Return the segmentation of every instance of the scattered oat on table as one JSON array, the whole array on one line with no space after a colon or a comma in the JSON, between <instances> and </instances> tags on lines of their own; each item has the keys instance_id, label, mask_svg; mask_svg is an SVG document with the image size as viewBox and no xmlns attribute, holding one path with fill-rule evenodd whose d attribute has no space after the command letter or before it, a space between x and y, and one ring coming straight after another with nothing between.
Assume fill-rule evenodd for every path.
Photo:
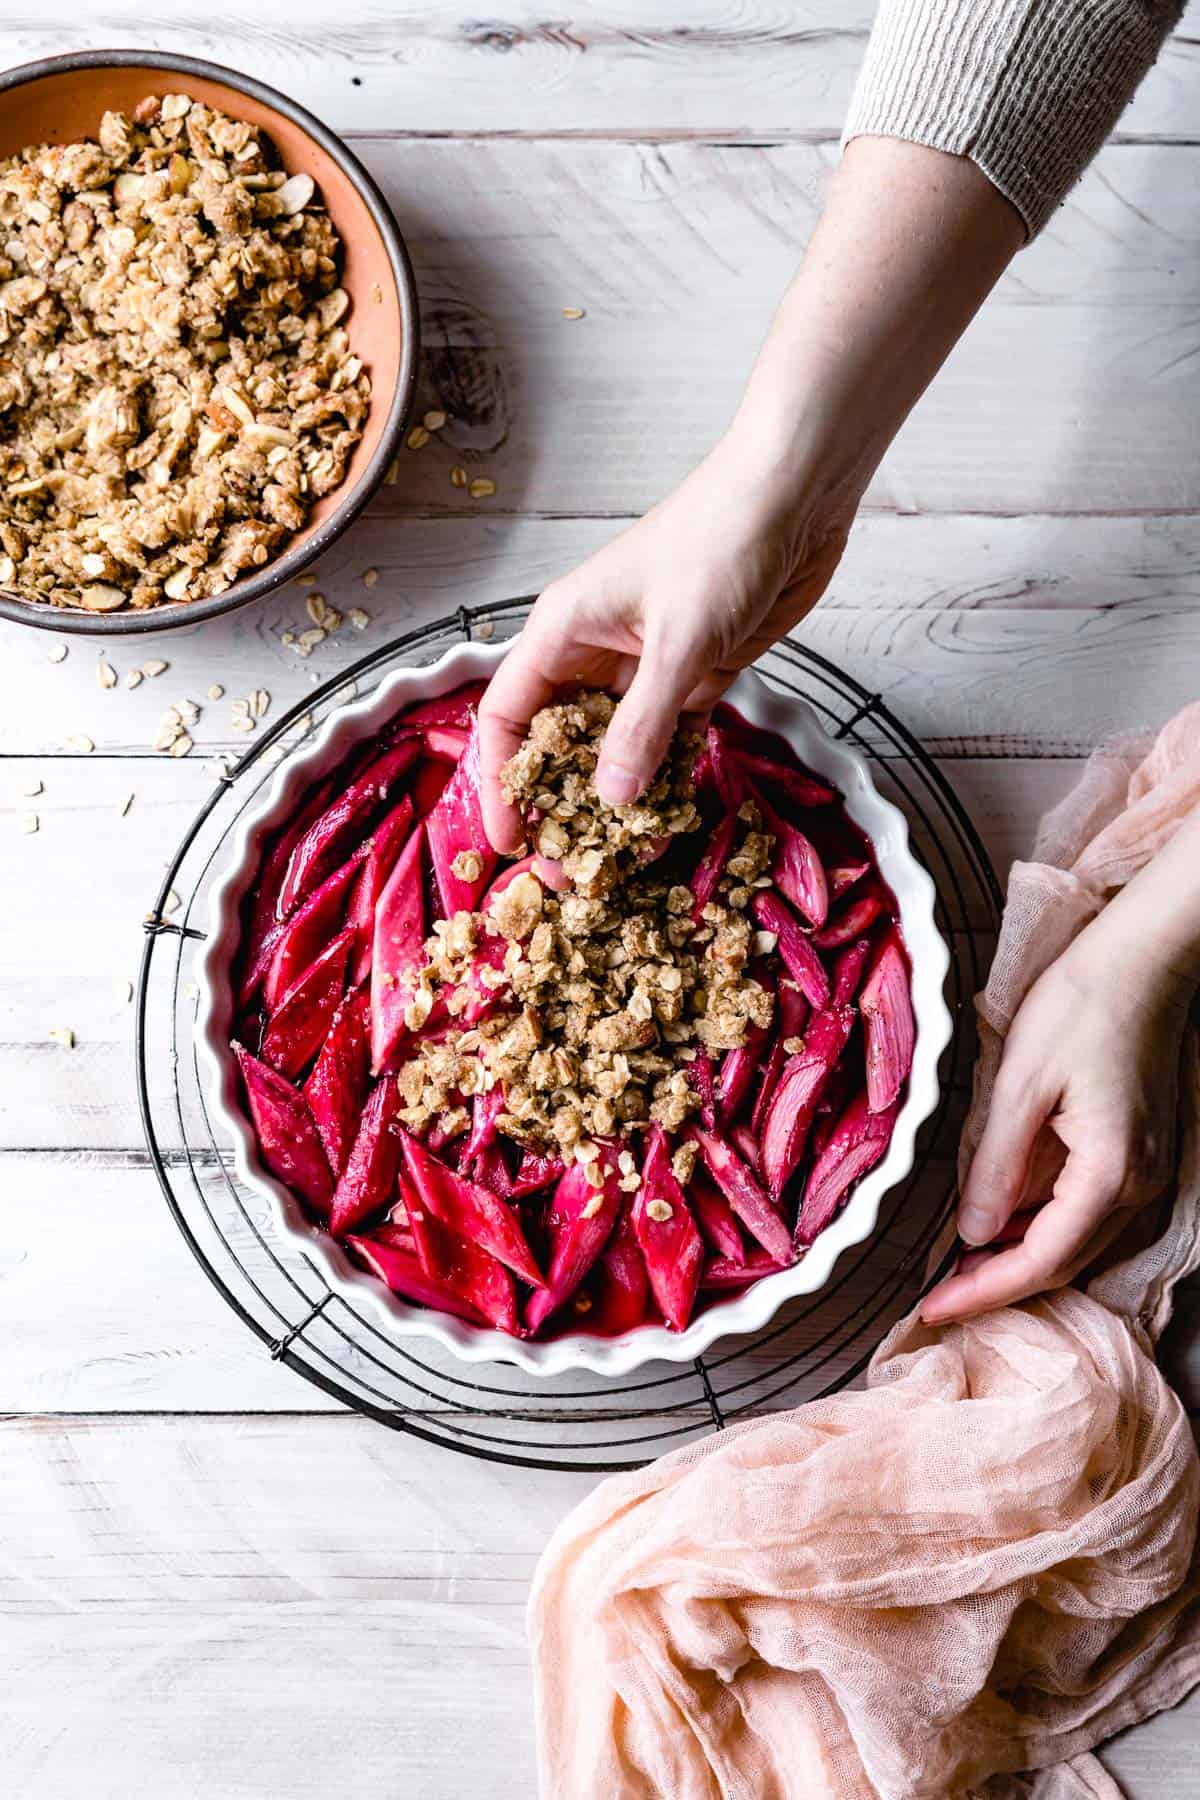
<instances>
[{"instance_id":1,"label":"scattered oat on table","mask_svg":"<svg viewBox=\"0 0 1200 1800\"><path fill-rule=\"evenodd\" d=\"M416 426L411 429L407 436L406 442L409 449L415 451L422 449L430 440L430 432L423 426Z\"/></svg>"},{"instance_id":2,"label":"scattered oat on table","mask_svg":"<svg viewBox=\"0 0 1200 1800\"><path fill-rule=\"evenodd\" d=\"M107 690L115 687L118 679L116 672L102 655L97 664L97 680L100 687Z\"/></svg>"},{"instance_id":3,"label":"scattered oat on table","mask_svg":"<svg viewBox=\"0 0 1200 1800\"><path fill-rule=\"evenodd\" d=\"M471 481L469 488L470 497L474 499L484 498L494 496L497 490L495 481L484 476Z\"/></svg>"},{"instance_id":4,"label":"scattered oat on table","mask_svg":"<svg viewBox=\"0 0 1200 1800\"><path fill-rule=\"evenodd\" d=\"M71 1028L64 1026L57 1026L49 1029L48 1036L51 1040L60 1044L69 1049L75 1047L76 1041L75 1034Z\"/></svg>"},{"instance_id":5,"label":"scattered oat on table","mask_svg":"<svg viewBox=\"0 0 1200 1800\"><path fill-rule=\"evenodd\" d=\"M377 568L372 567L367 569L363 572L362 579L363 585L369 589L373 589L377 584L379 577L379 572Z\"/></svg>"},{"instance_id":6,"label":"scattered oat on table","mask_svg":"<svg viewBox=\"0 0 1200 1800\"><path fill-rule=\"evenodd\" d=\"M91 754L95 748L94 741L85 734L70 734L66 740L66 746L69 751L80 754Z\"/></svg>"},{"instance_id":7,"label":"scattered oat on table","mask_svg":"<svg viewBox=\"0 0 1200 1800\"><path fill-rule=\"evenodd\" d=\"M477 622L475 628L475 636L482 641L489 641L493 638L495 630L494 621L484 618Z\"/></svg>"},{"instance_id":8,"label":"scattered oat on table","mask_svg":"<svg viewBox=\"0 0 1200 1800\"><path fill-rule=\"evenodd\" d=\"M354 607L349 609L346 616L349 623L355 631L364 631L370 623L370 614L360 607Z\"/></svg>"},{"instance_id":9,"label":"scattered oat on table","mask_svg":"<svg viewBox=\"0 0 1200 1800\"><path fill-rule=\"evenodd\" d=\"M168 916L175 912L181 904L179 895L173 888L168 892L163 904L163 915Z\"/></svg>"},{"instance_id":10,"label":"scattered oat on table","mask_svg":"<svg viewBox=\"0 0 1200 1800\"><path fill-rule=\"evenodd\" d=\"M447 414L442 409L433 409L426 412L423 416L422 424L425 429L432 433L443 429L447 422Z\"/></svg>"},{"instance_id":11,"label":"scattered oat on table","mask_svg":"<svg viewBox=\"0 0 1200 1800\"><path fill-rule=\"evenodd\" d=\"M270 694L264 689L260 688L253 691L250 697L250 707L251 715L258 721L266 715L270 705Z\"/></svg>"},{"instance_id":12,"label":"scattered oat on table","mask_svg":"<svg viewBox=\"0 0 1200 1800\"><path fill-rule=\"evenodd\" d=\"M574 321L582 319L586 316L585 309L575 306L571 306L562 308L562 315L564 319Z\"/></svg>"},{"instance_id":13,"label":"scattered oat on table","mask_svg":"<svg viewBox=\"0 0 1200 1800\"><path fill-rule=\"evenodd\" d=\"M215 702L220 700L223 696L225 691L222 685L214 683L207 690L207 698L211 701Z\"/></svg>"},{"instance_id":14,"label":"scattered oat on table","mask_svg":"<svg viewBox=\"0 0 1200 1800\"><path fill-rule=\"evenodd\" d=\"M68 647L64 644L60 643L52 646L48 653L48 660L52 663L57 664L63 662L66 658L68 654Z\"/></svg>"},{"instance_id":15,"label":"scattered oat on table","mask_svg":"<svg viewBox=\"0 0 1200 1800\"><path fill-rule=\"evenodd\" d=\"M156 678L165 672L170 665L167 661L160 659L149 659L141 665L141 674L148 678Z\"/></svg>"},{"instance_id":16,"label":"scattered oat on table","mask_svg":"<svg viewBox=\"0 0 1200 1800\"><path fill-rule=\"evenodd\" d=\"M456 465L450 470L450 481L452 486L459 489L467 487L468 483L468 475L464 466Z\"/></svg>"},{"instance_id":17,"label":"scattered oat on table","mask_svg":"<svg viewBox=\"0 0 1200 1800\"><path fill-rule=\"evenodd\" d=\"M179 758L189 755L194 746L192 738L184 732L178 737L170 747L169 754L174 758Z\"/></svg>"},{"instance_id":18,"label":"scattered oat on table","mask_svg":"<svg viewBox=\"0 0 1200 1800\"><path fill-rule=\"evenodd\" d=\"M385 485L393 486L398 483L400 471L399 459L395 458L389 466L385 478Z\"/></svg>"},{"instance_id":19,"label":"scattered oat on table","mask_svg":"<svg viewBox=\"0 0 1200 1800\"><path fill-rule=\"evenodd\" d=\"M19 816L19 828L23 834L33 834L38 832L40 823L38 815L34 813L26 813Z\"/></svg>"},{"instance_id":20,"label":"scattered oat on table","mask_svg":"<svg viewBox=\"0 0 1200 1800\"><path fill-rule=\"evenodd\" d=\"M142 682L143 678L142 671L138 668L134 668L127 671L124 680L124 684L127 689L132 690L136 688Z\"/></svg>"}]
</instances>

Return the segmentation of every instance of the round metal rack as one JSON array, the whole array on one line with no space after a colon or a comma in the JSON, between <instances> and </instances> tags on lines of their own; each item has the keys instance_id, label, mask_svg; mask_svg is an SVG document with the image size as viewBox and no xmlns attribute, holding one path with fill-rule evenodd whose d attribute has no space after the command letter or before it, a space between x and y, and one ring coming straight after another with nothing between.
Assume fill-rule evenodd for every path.
<instances>
[{"instance_id":1,"label":"round metal rack","mask_svg":"<svg viewBox=\"0 0 1200 1800\"><path fill-rule=\"evenodd\" d=\"M196 951L204 936L209 888L224 867L231 830L277 767L333 708L367 692L397 667L429 663L462 638L512 635L531 604L524 598L485 609L466 609L407 634L364 658L280 718L218 782L172 859L149 920L137 998L137 1081L148 1150L172 1214L205 1273L269 1355L342 1402L389 1427L474 1456L528 1467L595 1470L630 1468L706 1434L839 1389L861 1372L880 1339L922 1291L930 1256L956 1203L955 1153L969 1092L975 1044L972 998L982 984L999 917L1000 889L979 836L940 770L883 702L816 652L787 639L762 658L758 670L773 687L808 700L834 735L849 739L871 758L879 786L902 807L939 894L939 922L952 952L947 994L955 1030L944 1061L941 1104L922 1134L912 1175L885 1199L873 1238L844 1255L822 1293L788 1304L760 1334L722 1340L691 1364L650 1364L623 1381L579 1374L542 1381L505 1364L465 1365L425 1340L392 1338L377 1316L330 1286L304 1253L276 1236L265 1202L241 1186L210 1113L194 1045Z\"/></svg>"}]
</instances>

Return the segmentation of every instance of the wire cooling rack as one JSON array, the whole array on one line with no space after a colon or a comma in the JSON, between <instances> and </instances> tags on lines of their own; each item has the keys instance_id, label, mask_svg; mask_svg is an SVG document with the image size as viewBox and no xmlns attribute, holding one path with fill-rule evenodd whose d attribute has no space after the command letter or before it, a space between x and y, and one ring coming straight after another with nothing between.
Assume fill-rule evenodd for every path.
<instances>
[{"instance_id":1,"label":"wire cooling rack","mask_svg":"<svg viewBox=\"0 0 1200 1800\"><path fill-rule=\"evenodd\" d=\"M939 897L939 923L952 953L947 995L955 1028L944 1060L941 1103L922 1132L911 1176L885 1199L873 1238L844 1255L824 1291L792 1302L759 1334L722 1340L691 1364L652 1363L620 1381L582 1373L542 1381L507 1365L464 1365L427 1340L391 1337L380 1318L328 1284L303 1251L276 1236L266 1203L240 1184L211 1115L195 1049L196 987L190 978L208 914L208 890L225 866L232 829L277 767L337 705L368 693L395 668L430 663L462 639L513 635L531 603L524 598L486 609L462 609L365 657L280 718L216 785L172 859L149 921L137 999L137 1082L147 1146L167 1204L202 1269L268 1354L343 1403L389 1427L480 1458L530 1467L600 1471L633 1467L709 1432L840 1389L861 1371L881 1337L919 1294L930 1253L956 1201L955 1151L969 1090L975 1043L972 998L983 982L1001 908L997 881L977 832L936 765L878 697L801 643L785 640L763 658L758 670L774 688L807 699L833 734L850 740L872 760L877 784L907 813L917 853L932 873ZM166 916L172 889L181 903Z\"/></svg>"}]
</instances>

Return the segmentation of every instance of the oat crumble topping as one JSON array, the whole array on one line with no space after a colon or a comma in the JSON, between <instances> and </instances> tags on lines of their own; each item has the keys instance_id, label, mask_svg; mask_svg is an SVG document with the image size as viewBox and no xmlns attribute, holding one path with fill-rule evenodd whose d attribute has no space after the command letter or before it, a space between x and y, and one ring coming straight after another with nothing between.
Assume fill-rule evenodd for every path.
<instances>
[{"instance_id":1,"label":"oat crumble topping","mask_svg":"<svg viewBox=\"0 0 1200 1800\"><path fill-rule=\"evenodd\" d=\"M416 977L412 1030L427 1019L442 998L452 1023L440 1041L422 1041L399 1074L403 1123L418 1132L435 1120L448 1138L469 1127L463 1100L503 1086L498 1130L522 1145L575 1159L602 1185L597 1141L625 1138L656 1120L673 1135L702 1104L688 1072L697 1054L740 1047L749 1028L770 1024L774 997L753 973L761 947L746 908L756 887L766 882L772 842L753 806L743 810L742 833L713 899L694 920L692 891L666 874L670 839L700 827L693 780L698 740L679 733L650 791L632 806L608 807L595 793L593 777L601 738L615 705L607 694L588 691L536 714L528 739L502 772L505 792L527 815L536 853L560 863L568 885L557 893L528 866L512 876L481 910L438 921L424 948L429 961ZM480 990L504 991L501 1005L465 1029L453 1025ZM694 1144L674 1149L673 1173L686 1186L696 1161ZM640 1182L634 1158L625 1150L619 1165L623 1190L634 1193Z\"/></svg>"},{"instance_id":2,"label":"oat crumble topping","mask_svg":"<svg viewBox=\"0 0 1200 1800\"><path fill-rule=\"evenodd\" d=\"M371 386L343 324L350 300L338 283L339 239L307 173L281 170L272 144L257 128L174 94L147 97L130 116L106 112L97 140L30 148L0 165L0 582L25 596L100 612L221 594L245 571L261 566L306 522L313 500L337 487L366 422Z\"/></svg>"}]
</instances>

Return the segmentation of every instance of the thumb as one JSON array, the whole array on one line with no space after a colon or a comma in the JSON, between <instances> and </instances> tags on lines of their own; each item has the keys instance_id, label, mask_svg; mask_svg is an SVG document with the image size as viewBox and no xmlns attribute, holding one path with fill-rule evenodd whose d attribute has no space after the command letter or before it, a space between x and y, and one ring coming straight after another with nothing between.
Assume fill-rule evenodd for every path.
<instances>
[{"instance_id":1,"label":"thumb","mask_svg":"<svg viewBox=\"0 0 1200 1800\"><path fill-rule=\"evenodd\" d=\"M663 650L645 646L634 679L607 727L596 772L595 787L601 799L612 806L634 802L649 784L665 756L686 701L696 684L690 661L677 654L672 660Z\"/></svg>"}]
</instances>

